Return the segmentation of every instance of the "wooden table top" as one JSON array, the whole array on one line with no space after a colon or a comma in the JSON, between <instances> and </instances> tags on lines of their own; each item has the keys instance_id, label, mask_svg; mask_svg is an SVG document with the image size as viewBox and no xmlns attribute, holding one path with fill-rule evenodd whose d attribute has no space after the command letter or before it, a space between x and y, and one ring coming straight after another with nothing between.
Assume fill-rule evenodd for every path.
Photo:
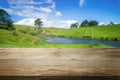
<instances>
[{"instance_id":1,"label":"wooden table top","mask_svg":"<svg viewBox=\"0 0 120 80\"><path fill-rule=\"evenodd\" d=\"M67 48L27 48L1 48L0 51L0 76L120 76L120 49L85 49Z\"/></svg>"}]
</instances>

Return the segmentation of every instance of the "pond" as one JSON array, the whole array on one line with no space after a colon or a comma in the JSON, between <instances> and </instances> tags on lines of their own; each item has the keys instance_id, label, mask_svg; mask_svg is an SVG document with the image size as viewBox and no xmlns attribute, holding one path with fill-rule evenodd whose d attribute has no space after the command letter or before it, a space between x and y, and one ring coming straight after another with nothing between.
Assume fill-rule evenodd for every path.
<instances>
[{"instance_id":1,"label":"pond","mask_svg":"<svg viewBox=\"0 0 120 80\"><path fill-rule=\"evenodd\" d=\"M95 44L94 43L107 45L110 46L119 47L120 49L120 41L113 41L99 40L90 40L84 39L70 38L57 37L49 36L44 36L44 38L48 39L45 41L52 43L56 43L69 44L93 44L91 43Z\"/></svg>"}]
</instances>

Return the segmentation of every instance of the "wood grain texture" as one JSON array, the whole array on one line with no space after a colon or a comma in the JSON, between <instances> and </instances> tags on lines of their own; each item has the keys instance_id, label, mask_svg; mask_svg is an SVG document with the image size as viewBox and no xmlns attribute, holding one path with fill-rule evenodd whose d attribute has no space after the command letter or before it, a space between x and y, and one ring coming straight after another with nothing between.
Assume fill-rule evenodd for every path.
<instances>
[{"instance_id":1,"label":"wood grain texture","mask_svg":"<svg viewBox=\"0 0 120 80\"><path fill-rule=\"evenodd\" d=\"M1 48L0 51L0 76L120 76L120 49L85 49L67 48L45 48Z\"/></svg>"}]
</instances>

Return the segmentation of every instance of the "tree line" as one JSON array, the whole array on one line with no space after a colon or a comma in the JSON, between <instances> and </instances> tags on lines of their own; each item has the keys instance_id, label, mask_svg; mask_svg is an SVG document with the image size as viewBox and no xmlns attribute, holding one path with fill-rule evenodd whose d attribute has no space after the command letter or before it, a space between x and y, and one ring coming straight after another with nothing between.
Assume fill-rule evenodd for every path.
<instances>
[{"instance_id":1,"label":"tree line","mask_svg":"<svg viewBox=\"0 0 120 80\"><path fill-rule=\"evenodd\" d=\"M76 22L77 23L72 23L70 26L70 28L74 28L83 27L87 27L98 26L99 22L95 20L89 20L91 21L85 20L84 21L83 20L81 24L80 24ZM111 22L107 25L115 25L113 24L115 23Z\"/></svg>"}]
</instances>

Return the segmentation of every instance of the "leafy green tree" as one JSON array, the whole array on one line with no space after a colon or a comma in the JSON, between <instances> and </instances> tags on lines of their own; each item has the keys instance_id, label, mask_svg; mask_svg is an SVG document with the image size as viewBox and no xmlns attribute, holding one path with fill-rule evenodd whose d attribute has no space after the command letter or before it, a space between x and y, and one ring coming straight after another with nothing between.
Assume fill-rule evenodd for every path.
<instances>
[{"instance_id":1,"label":"leafy green tree","mask_svg":"<svg viewBox=\"0 0 120 80\"><path fill-rule=\"evenodd\" d=\"M35 20L34 23L35 27L39 30L38 31L42 32L42 28L43 24L42 20L39 18Z\"/></svg>"},{"instance_id":2,"label":"leafy green tree","mask_svg":"<svg viewBox=\"0 0 120 80\"><path fill-rule=\"evenodd\" d=\"M113 24L115 23L111 22L107 25L115 25Z\"/></svg>"},{"instance_id":3,"label":"leafy green tree","mask_svg":"<svg viewBox=\"0 0 120 80\"><path fill-rule=\"evenodd\" d=\"M89 21L85 20L81 23L80 27L87 27L88 26L88 22Z\"/></svg>"},{"instance_id":4,"label":"leafy green tree","mask_svg":"<svg viewBox=\"0 0 120 80\"><path fill-rule=\"evenodd\" d=\"M0 9L0 29L4 29L13 30L14 29L13 22L11 19L10 15L4 10L2 9Z\"/></svg>"},{"instance_id":5,"label":"leafy green tree","mask_svg":"<svg viewBox=\"0 0 120 80\"><path fill-rule=\"evenodd\" d=\"M79 25L79 23L72 23L70 27L73 28L77 28Z\"/></svg>"},{"instance_id":6,"label":"leafy green tree","mask_svg":"<svg viewBox=\"0 0 120 80\"><path fill-rule=\"evenodd\" d=\"M99 23L95 20L91 20L90 22L89 20L88 26L97 26L98 24Z\"/></svg>"}]
</instances>

